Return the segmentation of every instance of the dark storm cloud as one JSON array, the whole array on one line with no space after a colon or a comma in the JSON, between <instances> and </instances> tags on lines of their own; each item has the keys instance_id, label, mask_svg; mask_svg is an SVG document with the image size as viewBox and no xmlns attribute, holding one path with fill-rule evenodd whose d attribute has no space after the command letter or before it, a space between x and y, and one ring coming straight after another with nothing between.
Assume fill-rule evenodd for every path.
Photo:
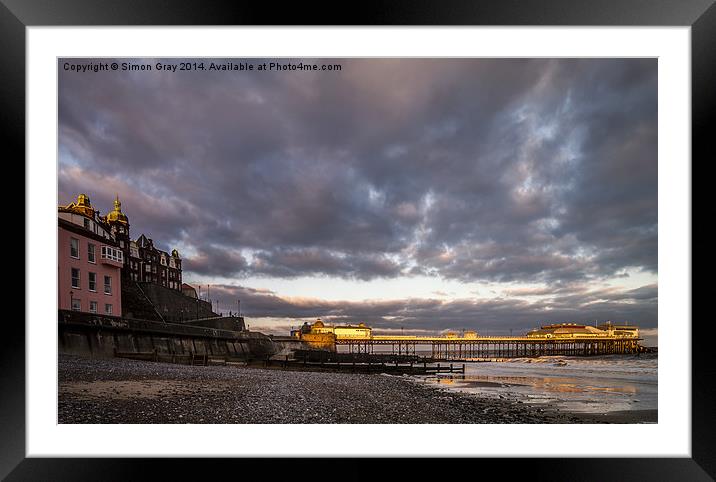
<instances>
[{"instance_id":1,"label":"dark storm cloud","mask_svg":"<svg viewBox=\"0 0 716 482\"><path fill-rule=\"evenodd\" d=\"M157 241L185 245L185 270L207 277L264 275L291 277L321 274L361 279L423 273L464 280L572 283L616 275L629 268L657 271L657 61L653 59L454 59L432 60L354 59L322 62L343 64L340 72L203 72L71 73L60 68L59 91L60 203L69 203L78 192L86 192L108 209L117 191L132 225L133 237L145 232ZM504 305L481 305L485 313L499 313Z\"/></svg>"},{"instance_id":2,"label":"dark storm cloud","mask_svg":"<svg viewBox=\"0 0 716 482\"><path fill-rule=\"evenodd\" d=\"M279 250L268 253L260 253L251 267L256 273L279 277L295 277L299 276L324 274L341 277L349 277L365 280L375 276L392 277L399 275L401 271L400 266L384 256L360 254L352 256L344 256L314 248L295 250Z\"/></svg>"},{"instance_id":3,"label":"dark storm cloud","mask_svg":"<svg viewBox=\"0 0 716 482\"><path fill-rule=\"evenodd\" d=\"M242 315L253 320L253 325L258 330L258 318L285 318L298 320L319 317L333 323L352 323L365 322L376 329L398 329L402 327L409 327L414 330L474 329L492 331L496 334L510 329L522 331L535 327L538 323L569 322L592 324L605 321L637 323L641 328L656 327L657 285L649 285L633 290L576 288L572 294L565 295L557 294L552 299L531 301L515 297L497 298L487 300L461 299L447 301L436 299L412 299L349 301L332 301L304 298L284 298L271 291L253 289L239 286L211 285L212 300L219 300L221 307L236 306L236 300L241 300Z\"/></svg>"}]
</instances>

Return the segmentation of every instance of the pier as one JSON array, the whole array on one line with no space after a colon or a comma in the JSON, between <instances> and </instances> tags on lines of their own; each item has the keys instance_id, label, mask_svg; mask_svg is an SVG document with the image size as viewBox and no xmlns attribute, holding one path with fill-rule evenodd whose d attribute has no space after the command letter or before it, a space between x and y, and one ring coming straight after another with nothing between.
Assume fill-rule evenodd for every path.
<instances>
[{"instance_id":1,"label":"pier","mask_svg":"<svg viewBox=\"0 0 716 482\"><path fill-rule=\"evenodd\" d=\"M438 361L474 361L509 358L551 356L588 356L644 353L650 350L640 345L639 328L631 325L616 325L608 321L599 327L570 323L548 324L520 336L483 336L474 331L466 331L460 336L450 332L441 336L383 335L374 334L372 329L364 324L353 326L327 326L319 321L294 332L294 336L324 350L337 351L337 347L345 347L350 354L370 354L389 353L395 356L417 356L419 349L423 357Z\"/></svg>"},{"instance_id":2,"label":"pier","mask_svg":"<svg viewBox=\"0 0 716 482\"><path fill-rule=\"evenodd\" d=\"M514 337L489 337L469 338L373 336L369 339L336 338L335 342L336 346L347 346L349 353L374 353L377 346L391 347L390 353L398 355L416 355L418 345L429 346L430 358L436 360L463 360L548 356L552 355L573 356L589 356L613 354L633 354L642 352L646 349L639 344L640 338L611 337L567 339L541 339L524 336Z\"/></svg>"}]
</instances>

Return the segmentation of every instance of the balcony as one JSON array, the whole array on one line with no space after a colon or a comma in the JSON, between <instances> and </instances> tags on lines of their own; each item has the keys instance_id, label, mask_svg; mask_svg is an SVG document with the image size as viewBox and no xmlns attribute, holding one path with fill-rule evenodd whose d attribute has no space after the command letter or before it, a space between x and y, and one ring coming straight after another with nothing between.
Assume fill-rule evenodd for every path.
<instances>
[{"instance_id":1,"label":"balcony","mask_svg":"<svg viewBox=\"0 0 716 482\"><path fill-rule=\"evenodd\" d=\"M102 264L108 265L119 268L123 267L123 253L120 249L109 246L102 246L100 259Z\"/></svg>"}]
</instances>

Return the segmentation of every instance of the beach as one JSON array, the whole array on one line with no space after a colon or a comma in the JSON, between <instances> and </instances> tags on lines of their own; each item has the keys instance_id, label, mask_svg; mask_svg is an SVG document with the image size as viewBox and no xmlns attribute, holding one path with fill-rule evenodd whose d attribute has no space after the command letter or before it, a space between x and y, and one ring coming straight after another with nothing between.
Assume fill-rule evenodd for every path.
<instances>
[{"instance_id":1,"label":"beach","mask_svg":"<svg viewBox=\"0 0 716 482\"><path fill-rule=\"evenodd\" d=\"M235 366L193 366L122 359L97 359L60 355L58 362L58 422L62 424L112 424L179 423L202 424L224 423L239 424L464 424L521 423L557 424L578 423L635 423L656 421L656 410L633 410L600 414L566 412L548 404L534 405L517 400L485 397L446 389L437 384L416 383L414 377L379 374L358 374L302 371Z\"/></svg>"}]
</instances>

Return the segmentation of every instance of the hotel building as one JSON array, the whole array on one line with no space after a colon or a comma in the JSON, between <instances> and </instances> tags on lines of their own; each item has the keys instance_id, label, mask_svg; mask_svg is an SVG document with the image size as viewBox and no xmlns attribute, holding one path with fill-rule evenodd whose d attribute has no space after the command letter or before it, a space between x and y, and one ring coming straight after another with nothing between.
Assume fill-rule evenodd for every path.
<instances>
[{"instance_id":1,"label":"hotel building","mask_svg":"<svg viewBox=\"0 0 716 482\"><path fill-rule=\"evenodd\" d=\"M124 281L150 282L182 292L182 261L176 248L170 254L155 247L152 239L147 237L142 233L136 241L130 239L128 217L121 211L121 203L117 197L114 202L114 208L106 217L106 222L124 254L124 264L122 273Z\"/></svg>"},{"instance_id":2,"label":"hotel building","mask_svg":"<svg viewBox=\"0 0 716 482\"><path fill-rule=\"evenodd\" d=\"M124 255L117 240L98 211L93 208L88 197L84 194L79 194L76 203L58 207L58 309L69 310L121 317L122 312L121 299L121 271L124 261Z\"/></svg>"}]
</instances>

